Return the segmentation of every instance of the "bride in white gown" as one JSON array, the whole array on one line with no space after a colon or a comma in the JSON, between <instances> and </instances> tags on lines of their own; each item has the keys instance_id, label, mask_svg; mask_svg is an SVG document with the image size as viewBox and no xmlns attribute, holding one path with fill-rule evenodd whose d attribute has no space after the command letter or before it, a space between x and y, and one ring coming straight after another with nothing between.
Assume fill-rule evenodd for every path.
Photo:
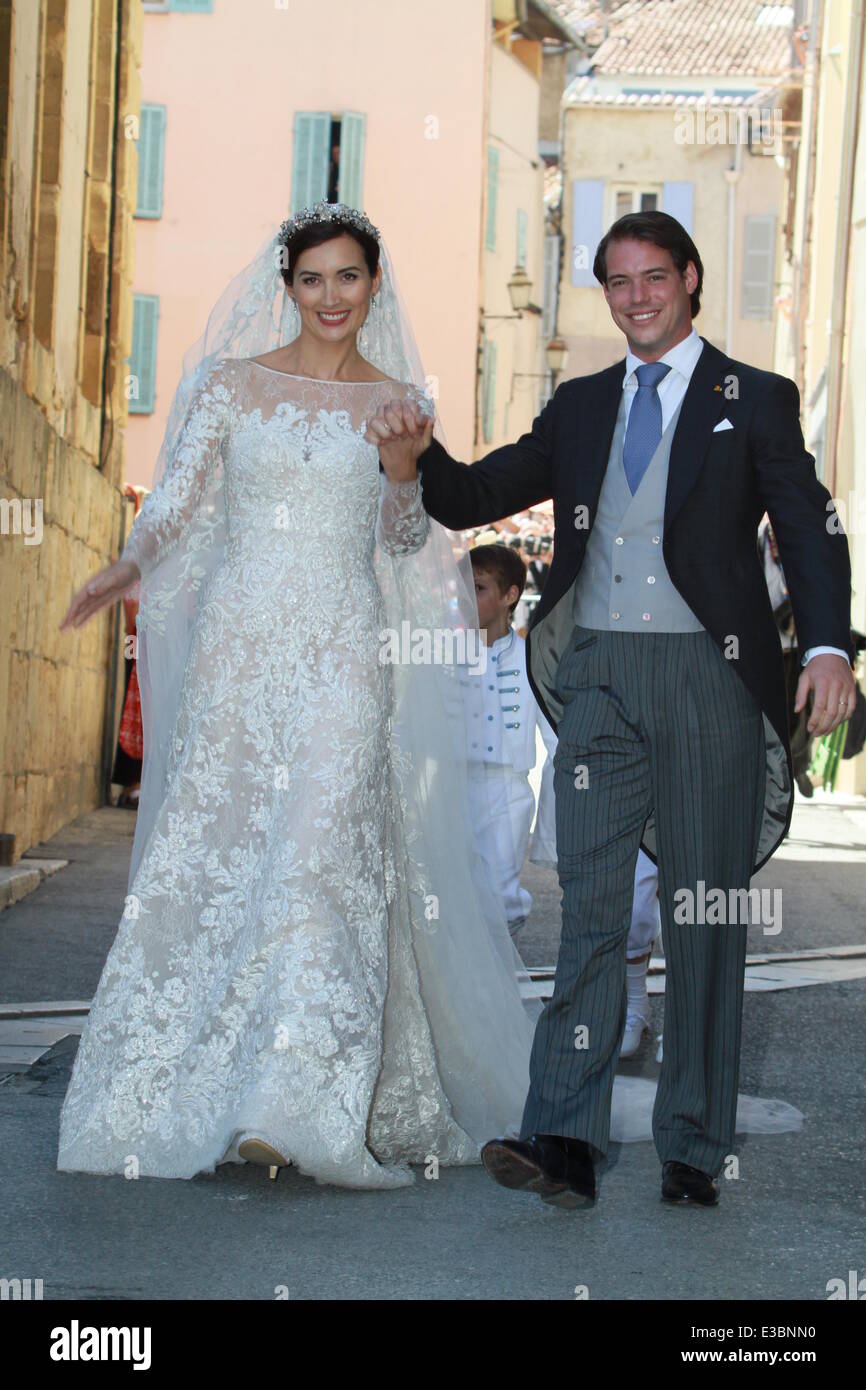
<instances>
[{"instance_id":1,"label":"bride in white gown","mask_svg":"<svg viewBox=\"0 0 866 1390\"><path fill-rule=\"evenodd\" d=\"M473 594L454 558L451 538L422 510L419 483L390 483L365 428L388 400L412 400L432 415L421 368L384 246L363 213L321 203L283 224L217 304L204 337L188 354L161 451L162 475L141 509L121 558L77 593L62 626L77 628L142 576L138 658L145 735L143 779L126 906L82 1035L60 1121L58 1169L188 1178L224 1162L291 1163L319 1181L364 1188L400 1187L414 1181L410 1163L478 1163L481 1144L494 1135L520 1132L536 1006L521 999L522 969L492 885L485 882L468 818L463 699L469 699L453 665L381 663L383 631L443 631L457 638L478 625ZM612 1139L649 1139L654 1083L619 1077L614 1092ZM797 1128L799 1113L786 1106L766 1127Z\"/></svg>"},{"instance_id":2,"label":"bride in white gown","mask_svg":"<svg viewBox=\"0 0 866 1390\"><path fill-rule=\"evenodd\" d=\"M421 507L419 485L389 484L364 433L367 420L390 399L425 399L411 381L393 379L360 355L355 341L377 287L387 296L371 313L387 366L401 358L385 348L398 329L406 376L411 371L395 291L375 265L377 240L356 211L346 223L297 218L290 267L301 316L301 334L263 359L205 356L161 478L139 513L121 559L76 595L64 625L77 626L142 574L139 662L145 711L145 768L127 904L82 1036L61 1118L58 1168L187 1178L227 1160L290 1163L319 1180L355 1187L395 1187L414 1181L409 1163L477 1163L480 1143L504 1126L517 1130L527 1084L533 1017L521 999L516 956L495 901L478 882L461 790L453 700L461 685L442 669L398 669L378 660L386 622L461 623L459 576L446 536ZM245 280L267 299L279 279L261 253ZM251 340L237 329L237 292L229 331L221 327L220 347Z\"/></svg>"}]
</instances>

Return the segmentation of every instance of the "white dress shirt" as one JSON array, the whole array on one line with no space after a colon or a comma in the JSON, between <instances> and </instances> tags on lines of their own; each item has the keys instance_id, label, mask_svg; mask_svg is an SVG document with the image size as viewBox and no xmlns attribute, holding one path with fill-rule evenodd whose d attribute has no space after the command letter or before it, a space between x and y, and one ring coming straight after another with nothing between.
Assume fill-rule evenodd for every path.
<instances>
[{"instance_id":1,"label":"white dress shirt","mask_svg":"<svg viewBox=\"0 0 866 1390\"><path fill-rule=\"evenodd\" d=\"M658 359L662 364L669 364L671 369L656 387L662 411L662 433L665 430L673 414L683 399L704 345L693 325L690 334ZM625 423L627 427L630 410L638 385L636 369L645 362L629 349L626 355L626 365L623 386L625 397ZM804 666L815 656L824 653L840 655L848 665L848 656L846 652L829 646L816 646L803 653L802 662Z\"/></svg>"}]
</instances>

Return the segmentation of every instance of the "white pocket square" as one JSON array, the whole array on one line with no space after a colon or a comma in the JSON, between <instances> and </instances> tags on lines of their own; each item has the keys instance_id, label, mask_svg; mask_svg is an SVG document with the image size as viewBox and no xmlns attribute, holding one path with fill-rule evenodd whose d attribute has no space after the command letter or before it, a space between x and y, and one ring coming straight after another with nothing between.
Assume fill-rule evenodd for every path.
<instances>
[{"instance_id":1,"label":"white pocket square","mask_svg":"<svg viewBox=\"0 0 866 1390\"><path fill-rule=\"evenodd\" d=\"M726 417L715 426L713 432L719 432L733 429L732 423Z\"/></svg>"}]
</instances>

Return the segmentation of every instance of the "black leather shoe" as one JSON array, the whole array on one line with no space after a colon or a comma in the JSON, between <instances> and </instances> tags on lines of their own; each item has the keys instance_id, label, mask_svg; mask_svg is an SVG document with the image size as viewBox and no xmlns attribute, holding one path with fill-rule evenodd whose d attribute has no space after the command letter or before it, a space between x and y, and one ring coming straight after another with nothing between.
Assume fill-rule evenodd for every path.
<instances>
[{"instance_id":1,"label":"black leather shoe","mask_svg":"<svg viewBox=\"0 0 866 1390\"><path fill-rule=\"evenodd\" d=\"M663 1164L661 1197L664 1201L680 1204L696 1204L705 1206L716 1205L719 1200L719 1189L714 1179L703 1171L678 1161L668 1161Z\"/></svg>"},{"instance_id":2,"label":"black leather shoe","mask_svg":"<svg viewBox=\"0 0 866 1390\"><path fill-rule=\"evenodd\" d=\"M495 1181L508 1188L536 1192L547 1203L568 1208L590 1206L595 1202L596 1190L592 1150L585 1141L553 1135L533 1135L525 1140L498 1138L490 1141L482 1147L481 1156L485 1168Z\"/></svg>"}]
</instances>

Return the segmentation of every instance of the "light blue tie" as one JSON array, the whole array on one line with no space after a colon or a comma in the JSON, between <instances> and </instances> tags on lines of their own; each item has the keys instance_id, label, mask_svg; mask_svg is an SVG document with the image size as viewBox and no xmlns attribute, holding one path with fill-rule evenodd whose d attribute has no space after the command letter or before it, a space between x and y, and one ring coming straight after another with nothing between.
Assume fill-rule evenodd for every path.
<instances>
[{"instance_id":1,"label":"light blue tie","mask_svg":"<svg viewBox=\"0 0 866 1390\"><path fill-rule=\"evenodd\" d=\"M638 388L631 405L623 450L623 460L627 479L632 495L636 492L662 436L662 411L657 389L658 384L670 370L669 364L649 363L639 366L636 370Z\"/></svg>"}]
</instances>

